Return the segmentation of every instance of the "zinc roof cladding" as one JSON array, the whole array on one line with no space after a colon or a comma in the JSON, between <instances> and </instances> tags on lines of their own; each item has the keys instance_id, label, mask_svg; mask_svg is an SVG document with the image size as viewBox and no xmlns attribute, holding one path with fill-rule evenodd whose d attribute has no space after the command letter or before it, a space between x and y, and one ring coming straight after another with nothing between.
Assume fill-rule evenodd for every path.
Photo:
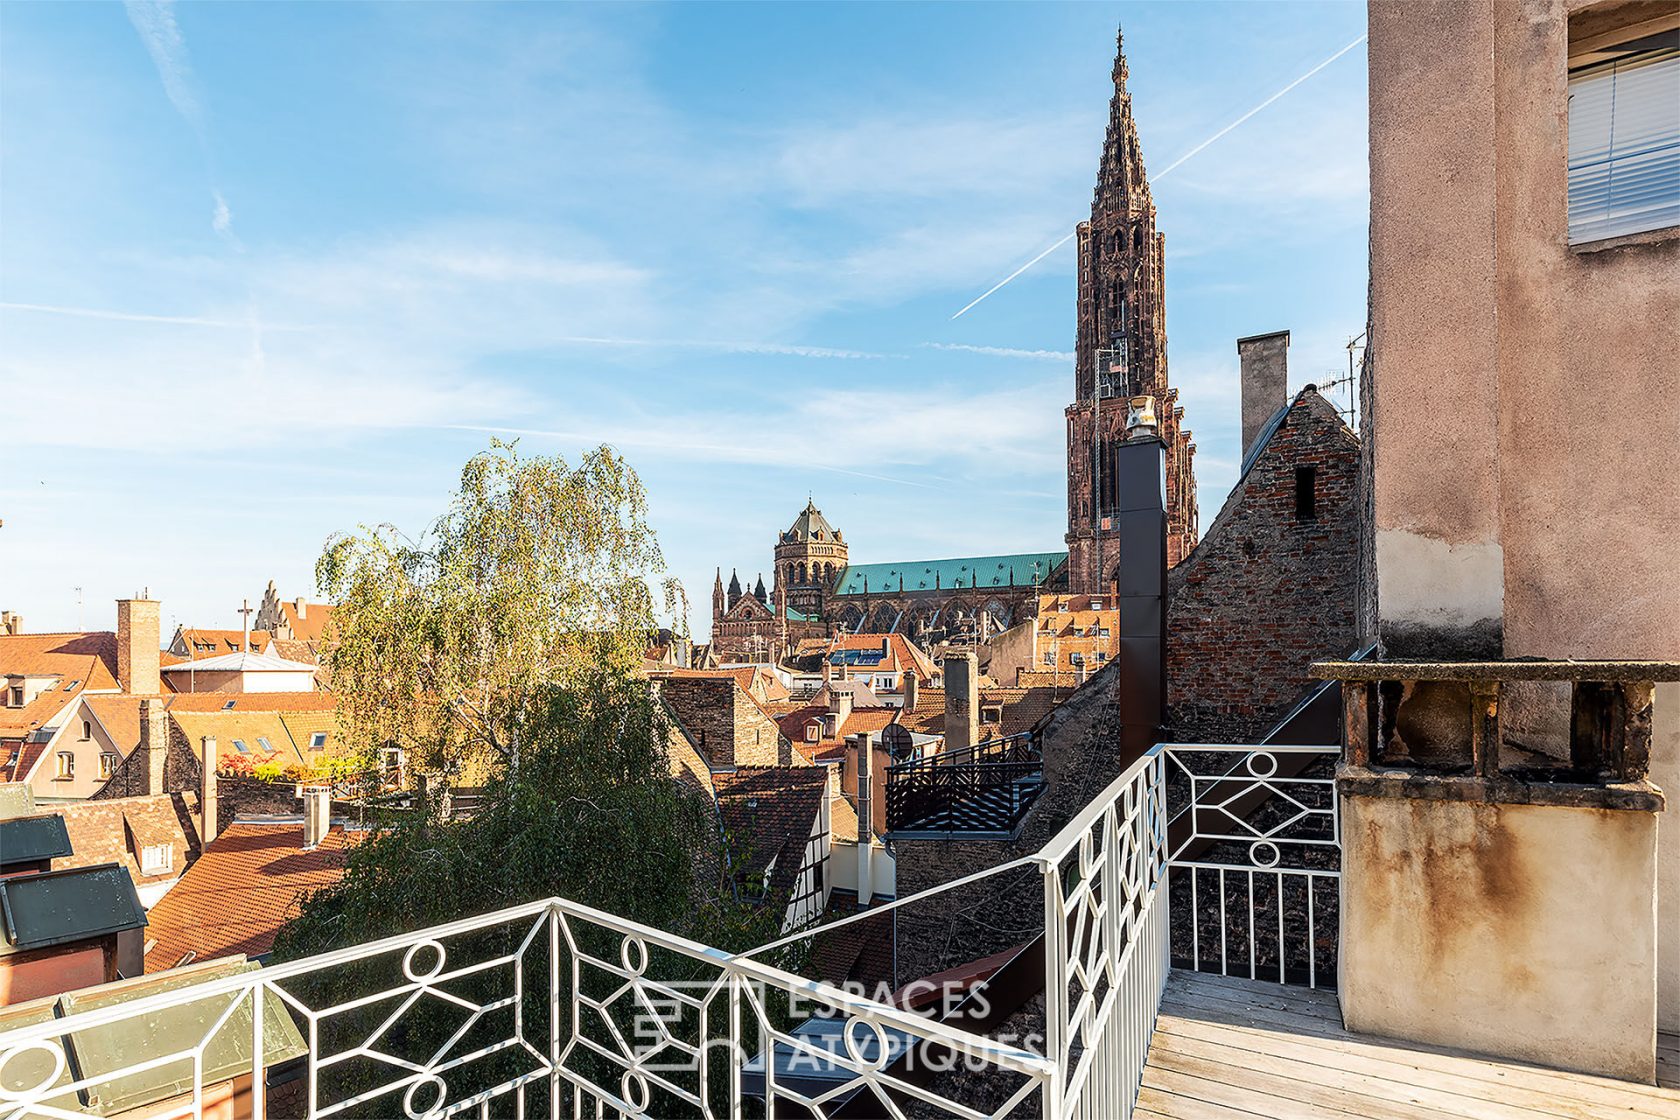
<instances>
[{"instance_id":1,"label":"zinc roof cladding","mask_svg":"<svg viewBox=\"0 0 1680 1120\"><path fill-rule=\"evenodd\" d=\"M808 504L796 518L789 530L783 536L783 540L796 541L823 540L837 540L838 536L826 519L814 505L814 501L808 500Z\"/></svg>"},{"instance_id":2,"label":"zinc roof cladding","mask_svg":"<svg viewBox=\"0 0 1680 1120\"><path fill-rule=\"evenodd\" d=\"M73 851L63 817L53 814L0 819L0 869L14 864L69 857Z\"/></svg>"},{"instance_id":3,"label":"zinc roof cladding","mask_svg":"<svg viewBox=\"0 0 1680 1120\"><path fill-rule=\"evenodd\" d=\"M155 943L145 956L148 974L169 969L190 952L199 960L239 953L257 957L269 953L281 927L295 915L301 895L332 885L342 877L347 849L364 836L334 826L316 849L303 850L303 824L273 824L236 821L217 837L151 911L148 935Z\"/></svg>"},{"instance_id":4,"label":"zinc roof cladding","mask_svg":"<svg viewBox=\"0 0 1680 1120\"><path fill-rule=\"evenodd\" d=\"M0 955L70 943L146 926L147 919L128 871L115 863L18 876L0 881L0 916L5 926L0 945Z\"/></svg>"},{"instance_id":5,"label":"zinc roof cladding","mask_svg":"<svg viewBox=\"0 0 1680 1120\"><path fill-rule=\"evenodd\" d=\"M251 672L314 672L316 666L309 662L294 661L271 654L246 651L241 651L205 658L179 662L162 668L161 672L173 674L187 674L195 672L223 672L228 671Z\"/></svg>"},{"instance_id":6,"label":"zinc roof cladding","mask_svg":"<svg viewBox=\"0 0 1680 1120\"><path fill-rule=\"evenodd\" d=\"M251 1072L253 1021L251 1001L234 992L191 1000L159 1010L73 1032L66 1037L82 1077L101 1078L128 1067L149 1039L162 1039L184 1051L202 1042L202 1084L209 1085ZM154 995L257 970L259 965L236 956L65 994L56 1003L62 1016L107 1008ZM75 1110L109 1117L182 1095L193 1089L194 1071L192 1062L176 1062L96 1082L82 1092L83 1107ZM263 1029L265 1068L308 1053L303 1038L279 999L265 1001Z\"/></svg>"},{"instance_id":7,"label":"zinc roof cladding","mask_svg":"<svg viewBox=\"0 0 1680 1120\"><path fill-rule=\"evenodd\" d=\"M870 593L892 594L902 589L906 592L976 586L982 588L1032 587L1048 583L1055 573L1066 565L1068 552L1061 551L990 556L847 565L840 574L835 595L862 595L866 588Z\"/></svg>"}]
</instances>

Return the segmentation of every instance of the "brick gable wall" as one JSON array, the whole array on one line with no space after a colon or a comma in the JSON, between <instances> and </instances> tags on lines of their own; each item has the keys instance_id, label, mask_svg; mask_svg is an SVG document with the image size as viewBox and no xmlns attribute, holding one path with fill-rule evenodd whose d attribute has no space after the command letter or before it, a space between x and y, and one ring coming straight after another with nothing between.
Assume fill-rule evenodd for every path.
<instances>
[{"instance_id":1,"label":"brick gable wall","mask_svg":"<svg viewBox=\"0 0 1680 1120\"><path fill-rule=\"evenodd\" d=\"M1196 549L1169 574L1168 641L1168 736L1179 741L1243 741L1261 734L1312 685L1307 672L1312 661L1348 654L1357 646L1360 546L1359 443L1326 400L1309 390L1297 397L1286 417ZM1315 517L1305 521L1296 517L1296 470L1302 466L1316 469Z\"/></svg>"},{"instance_id":2,"label":"brick gable wall","mask_svg":"<svg viewBox=\"0 0 1680 1120\"><path fill-rule=\"evenodd\" d=\"M798 765L790 744L773 720L730 678L671 677L661 684L661 696L712 770L721 770L741 766Z\"/></svg>"}]
</instances>

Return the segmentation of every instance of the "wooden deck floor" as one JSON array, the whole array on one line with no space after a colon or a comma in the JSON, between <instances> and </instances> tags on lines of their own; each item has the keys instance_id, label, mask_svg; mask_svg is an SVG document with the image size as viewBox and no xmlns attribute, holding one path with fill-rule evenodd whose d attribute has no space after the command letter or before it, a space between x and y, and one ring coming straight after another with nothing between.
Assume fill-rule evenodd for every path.
<instances>
[{"instance_id":1,"label":"wooden deck floor","mask_svg":"<svg viewBox=\"0 0 1680 1120\"><path fill-rule=\"evenodd\" d=\"M1664 1087L1640 1085L1356 1036L1344 1031L1334 993L1176 971L1170 977L1144 1075L1137 1115L1147 1120L1193 1120L1271 1118L1278 1120L1444 1120L1539 1120L1556 1117L1590 1120L1612 1117L1671 1120L1680 1117L1680 1041L1671 1035L1659 1036L1659 1080Z\"/></svg>"}]
</instances>

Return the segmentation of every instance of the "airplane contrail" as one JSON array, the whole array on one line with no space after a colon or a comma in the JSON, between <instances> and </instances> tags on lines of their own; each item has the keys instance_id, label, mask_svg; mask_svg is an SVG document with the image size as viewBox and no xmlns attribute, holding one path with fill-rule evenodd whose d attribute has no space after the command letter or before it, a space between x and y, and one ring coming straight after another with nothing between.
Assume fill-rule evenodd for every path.
<instances>
[{"instance_id":1,"label":"airplane contrail","mask_svg":"<svg viewBox=\"0 0 1680 1120\"><path fill-rule=\"evenodd\" d=\"M1306 81L1366 40L1368 35L1361 35L1192 148L1161 171L1151 177L1152 182L1159 180ZM1070 232L1027 262L951 316L951 321L960 317L1029 269L1073 238L1075 232Z\"/></svg>"}]
</instances>

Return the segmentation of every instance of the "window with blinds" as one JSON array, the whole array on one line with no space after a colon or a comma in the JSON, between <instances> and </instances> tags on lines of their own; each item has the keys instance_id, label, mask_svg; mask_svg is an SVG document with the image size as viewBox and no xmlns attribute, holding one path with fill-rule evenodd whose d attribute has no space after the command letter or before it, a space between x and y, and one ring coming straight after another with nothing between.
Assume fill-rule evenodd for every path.
<instances>
[{"instance_id":1,"label":"window with blinds","mask_svg":"<svg viewBox=\"0 0 1680 1120\"><path fill-rule=\"evenodd\" d=\"M1571 245L1680 225L1680 37L1670 30L1595 53L1595 61L1570 71L1568 129L1568 231Z\"/></svg>"}]
</instances>

